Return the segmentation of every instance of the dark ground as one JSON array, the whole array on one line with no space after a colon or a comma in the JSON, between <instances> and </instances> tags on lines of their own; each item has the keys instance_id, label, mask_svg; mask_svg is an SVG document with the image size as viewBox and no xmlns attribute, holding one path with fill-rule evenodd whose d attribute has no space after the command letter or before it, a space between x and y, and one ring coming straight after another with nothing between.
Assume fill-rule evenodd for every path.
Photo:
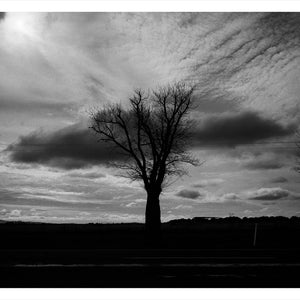
<instances>
[{"instance_id":1,"label":"dark ground","mask_svg":"<svg viewBox=\"0 0 300 300\"><path fill-rule=\"evenodd\" d=\"M242 219L234 218L212 219L196 218L192 220L177 220L163 224L161 242L157 245L149 245L145 238L143 224L121 224L107 225L95 224L79 225L71 224L7 223L0 224L1 243L0 248L0 268L1 274L0 287L295 287L300 288L300 218L279 218ZM255 224L257 224L257 239L254 247L254 238Z\"/></svg>"}]
</instances>

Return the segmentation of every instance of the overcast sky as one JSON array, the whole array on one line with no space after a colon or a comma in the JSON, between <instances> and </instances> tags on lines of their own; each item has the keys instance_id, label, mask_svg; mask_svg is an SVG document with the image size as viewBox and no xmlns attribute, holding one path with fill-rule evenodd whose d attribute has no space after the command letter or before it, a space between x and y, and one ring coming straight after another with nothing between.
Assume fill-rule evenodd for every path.
<instances>
[{"instance_id":1,"label":"overcast sky","mask_svg":"<svg viewBox=\"0 0 300 300\"><path fill-rule=\"evenodd\" d=\"M117 154L108 152L104 144L98 143L88 128L88 113L91 108L114 102L125 103L136 87L147 89L181 80L197 85L195 100L199 105L192 115L199 120L192 151L204 164L198 167L189 167L189 176L180 179L166 189L161 197L162 215L163 220L201 216L223 216L300 215L300 175L294 170L296 159L295 132L299 126L300 62L300 13L0 13L0 219L57 222L127 222L144 220L145 194L140 184L117 176L118 172L103 166L106 161L117 158Z\"/></svg>"}]
</instances>

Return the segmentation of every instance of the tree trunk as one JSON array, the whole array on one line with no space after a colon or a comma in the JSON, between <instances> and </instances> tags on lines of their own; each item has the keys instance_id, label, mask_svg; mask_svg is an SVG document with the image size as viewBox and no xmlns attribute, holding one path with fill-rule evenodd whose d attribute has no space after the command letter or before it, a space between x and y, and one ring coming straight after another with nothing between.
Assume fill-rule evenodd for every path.
<instances>
[{"instance_id":1,"label":"tree trunk","mask_svg":"<svg viewBox=\"0 0 300 300\"><path fill-rule=\"evenodd\" d=\"M157 242L160 240L161 228L161 213L160 208L159 197L161 189L157 189L155 190L151 190L147 192L147 201L146 206L145 221L147 238L152 242Z\"/></svg>"}]
</instances>

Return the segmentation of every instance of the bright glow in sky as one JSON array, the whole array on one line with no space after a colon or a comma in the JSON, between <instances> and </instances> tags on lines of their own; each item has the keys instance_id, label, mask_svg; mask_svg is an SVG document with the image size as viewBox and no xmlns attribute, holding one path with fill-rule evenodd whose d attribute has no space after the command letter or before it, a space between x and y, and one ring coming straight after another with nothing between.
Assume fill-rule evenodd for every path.
<instances>
[{"instance_id":1,"label":"bright glow in sky","mask_svg":"<svg viewBox=\"0 0 300 300\"><path fill-rule=\"evenodd\" d=\"M88 109L114 101L125 103L134 88L139 87L147 89L178 80L197 83L196 99L200 108L192 113L199 119L199 129L195 154L205 163L197 168L189 168L190 175L180 179L164 191L161 200L163 219L202 216L227 216L232 213L239 216L281 215L290 216L300 214L300 175L294 171L296 155L294 131L299 127L300 61L300 13L8 13L0 15L0 150L7 150L0 153L0 219L58 222L119 222L144 221L145 194L140 185L118 177L117 172L102 166L109 154L88 135L87 123ZM70 142L82 145L76 148Z\"/></svg>"}]
</instances>

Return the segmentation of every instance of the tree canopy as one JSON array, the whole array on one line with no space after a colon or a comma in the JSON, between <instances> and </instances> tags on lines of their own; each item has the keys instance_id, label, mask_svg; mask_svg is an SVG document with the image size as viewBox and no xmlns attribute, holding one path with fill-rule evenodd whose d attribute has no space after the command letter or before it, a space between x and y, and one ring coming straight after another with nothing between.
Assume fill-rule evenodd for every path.
<instances>
[{"instance_id":1,"label":"tree canopy","mask_svg":"<svg viewBox=\"0 0 300 300\"><path fill-rule=\"evenodd\" d=\"M111 143L118 147L124 156L124 161L113 164L117 167L126 171L126 176L134 180L143 180L146 190L152 185L162 185L167 177L177 175L181 175L186 174L182 164L185 163L194 165L198 165L198 160L194 158L188 150L189 139L191 135L191 130L193 122L188 116L192 106L192 95L195 88L189 87L183 83L176 83L176 84L163 87L147 92L139 89L134 91L134 94L129 99L129 105L126 109L120 104L111 104L93 113L91 117L92 121L91 129L95 132L100 135L100 140Z\"/></svg>"}]
</instances>

